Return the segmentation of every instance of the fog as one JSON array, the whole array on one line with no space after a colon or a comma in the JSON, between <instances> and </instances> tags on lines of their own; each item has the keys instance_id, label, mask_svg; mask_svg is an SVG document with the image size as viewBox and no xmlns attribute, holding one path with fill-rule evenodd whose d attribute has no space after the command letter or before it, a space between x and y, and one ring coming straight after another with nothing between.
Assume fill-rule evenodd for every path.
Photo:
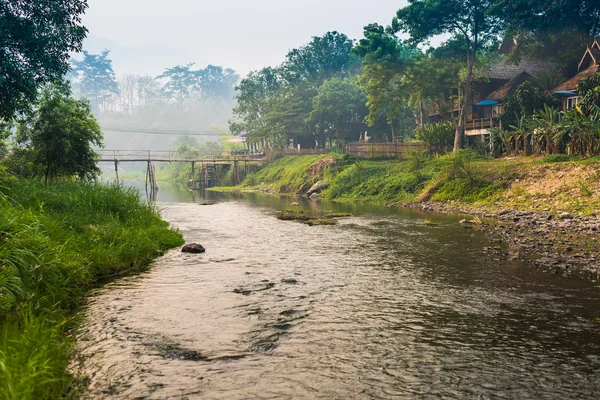
<instances>
[{"instance_id":1,"label":"fog","mask_svg":"<svg viewBox=\"0 0 600 400\"><path fill-rule=\"evenodd\" d=\"M153 0L91 0L83 21L89 32L83 48L91 54L98 54L109 49L108 58L112 63L117 89L100 94L86 92L84 76L71 77L75 96L92 98L93 109L103 128L105 149L170 149L178 136L189 133L200 143L218 140L217 131L226 133L235 103L235 86L248 72L270 65L279 65L289 50L307 44L313 36L319 36L328 31L337 30L356 40L362 37L362 27L373 22L389 25L394 13L407 1L373 0L367 4L354 0L307 0L300 2L273 0L225 0L219 1L173 0L169 2ZM197 73L211 65L235 71L236 81L223 79L221 93L208 93L194 84L185 97L165 93L169 78L155 79L168 68L191 64L189 71ZM73 59L82 60L82 54L77 54Z\"/></svg>"}]
</instances>

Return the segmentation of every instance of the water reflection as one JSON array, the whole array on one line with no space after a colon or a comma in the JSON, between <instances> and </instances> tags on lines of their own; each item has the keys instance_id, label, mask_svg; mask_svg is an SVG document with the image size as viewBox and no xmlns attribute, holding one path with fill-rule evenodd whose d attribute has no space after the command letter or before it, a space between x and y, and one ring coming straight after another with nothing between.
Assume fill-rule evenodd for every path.
<instances>
[{"instance_id":1,"label":"water reflection","mask_svg":"<svg viewBox=\"0 0 600 400\"><path fill-rule=\"evenodd\" d=\"M79 344L91 382L87 398L187 398L220 399L273 398L293 399L472 398L548 399L593 398L600 392L599 289L589 282L540 273L532 267L504 259L484 250L491 245L483 234L458 226L456 217L351 204L301 201L300 209L315 212L338 211L355 213L353 217L341 219L337 226L311 226L275 219L276 211L291 207L294 198L248 194L217 194L208 192L196 198L186 191L168 194L161 184L159 203L164 217L182 230L187 240L203 243L208 252L199 256L172 252L159 260L148 274L123 279L100 290L91 301ZM423 219L435 220L439 225L425 226Z\"/></svg>"}]
</instances>

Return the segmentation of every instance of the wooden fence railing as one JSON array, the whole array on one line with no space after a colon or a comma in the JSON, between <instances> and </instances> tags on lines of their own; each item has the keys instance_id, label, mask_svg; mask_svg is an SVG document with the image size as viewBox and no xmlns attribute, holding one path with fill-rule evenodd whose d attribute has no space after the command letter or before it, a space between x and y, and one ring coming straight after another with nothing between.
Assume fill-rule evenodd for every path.
<instances>
[{"instance_id":1,"label":"wooden fence railing","mask_svg":"<svg viewBox=\"0 0 600 400\"><path fill-rule=\"evenodd\" d=\"M265 149L265 154L266 158L270 158L275 155L287 156L294 155L307 155L326 154L331 151L328 149L317 148L315 149L299 149L285 148L283 149Z\"/></svg>"},{"instance_id":2,"label":"wooden fence railing","mask_svg":"<svg viewBox=\"0 0 600 400\"><path fill-rule=\"evenodd\" d=\"M386 143L374 143L352 142L347 144L346 149L346 153L360 158L391 157L389 158L405 158L407 154L412 151L420 151L427 150L427 145L424 143L406 143L402 142Z\"/></svg>"}]
</instances>

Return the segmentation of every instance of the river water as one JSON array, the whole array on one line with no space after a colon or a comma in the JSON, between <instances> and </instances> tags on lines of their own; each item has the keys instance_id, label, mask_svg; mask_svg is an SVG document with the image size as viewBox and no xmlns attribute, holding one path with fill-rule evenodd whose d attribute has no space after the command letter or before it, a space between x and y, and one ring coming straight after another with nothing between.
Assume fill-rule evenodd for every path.
<instances>
[{"instance_id":1,"label":"river water","mask_svg":"<svg viewBox=\"0 0 600 400\"><path fill-rule=\"evenodd\" d=\"M78 343L83 372L90 378L84 398L139 399L513 399L597 399L600 395L600 289L597 283L552 275L488 251L492 245L484 233L461 227L456 217L385 208L306 202L301 205L306 212L351 211L354 216L340 220L337 226L311 226L276 219L276 211L289 207L295 199L255 195L233 196L212 195L215 205L200 205L205 199L162 185L157 204L164 218L180 229L188 242L200 242L207 250L205 254L191 255L174 250L156 261L148 273L117 280L96 291L89 301ZM426 218L440 225L423 225Z\"/></svg>"}]
</instances>

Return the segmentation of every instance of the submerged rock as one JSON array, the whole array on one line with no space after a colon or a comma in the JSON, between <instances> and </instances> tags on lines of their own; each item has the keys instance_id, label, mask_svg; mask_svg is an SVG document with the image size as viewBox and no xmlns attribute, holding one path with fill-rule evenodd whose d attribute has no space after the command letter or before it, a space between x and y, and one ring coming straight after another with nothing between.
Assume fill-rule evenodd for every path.
<instances>
[{"instance_id":1,"label":"submerged rock","mask_svg":"<svg viewBox=\"0 0 600 400\"><path fill-rule=\"evenodd\" d=\"M182 252L187 253L203 253L205 252L205 248L201 245L196 243L189 243L184 246L181 250Z\"/></svg>"}]
</instances>

